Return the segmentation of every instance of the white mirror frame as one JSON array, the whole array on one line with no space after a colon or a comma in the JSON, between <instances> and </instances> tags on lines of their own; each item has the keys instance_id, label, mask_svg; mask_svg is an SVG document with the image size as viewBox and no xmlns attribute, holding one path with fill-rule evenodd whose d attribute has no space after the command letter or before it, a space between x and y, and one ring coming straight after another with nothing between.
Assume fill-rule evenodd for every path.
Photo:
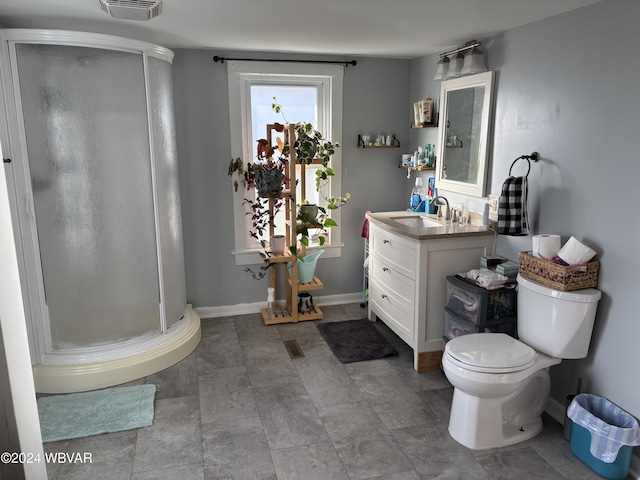
<instances>
[{"instance_id":1,"label":"white mirror frame","mask_svg":"<svg viewBox=\"0 0 640 480\"><path fill-rule=\"evenodd\" d=\"M489 129L493 116L493 70L477 74L441 82L439 122L437 157L437 168L436 187L440 190L450 191L482 198L485 194L486 182L488 171L489 139ZM480 138L478 153L478 183L474 184L444 179L444 159L446 150L447 122L447 93L452 91L476 87L485 86L485 95L483 101L481 121Z\"/></svg>"}]
</instances>

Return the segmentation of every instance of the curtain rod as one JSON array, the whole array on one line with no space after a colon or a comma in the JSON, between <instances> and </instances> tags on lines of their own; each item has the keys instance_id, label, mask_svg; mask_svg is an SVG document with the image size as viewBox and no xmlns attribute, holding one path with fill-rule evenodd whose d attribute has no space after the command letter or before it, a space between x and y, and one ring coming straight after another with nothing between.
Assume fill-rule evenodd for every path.
<instances>
[{"instance_id":1,"label":"curtain rod","mask_svg":"<svg viewBox=\"0 0 640 480\"><path fill-rule=\"evenodd\" d=\"M357 63L356 60L346 61L337 61L315 60L304 60L282 59L264 59L242 58L231 58L221 57L217 55L213 57L214 62L224 63L224 61L232 61L269 62L301 63L329 64L343 64L347 67L350 65L355 67Z\"/></svg>"},{"instance_id":2,"label":"curtain rod","mask_svg":"<svg viewBox=\"0 0 640 480\"><path fill-rule=\"evenodd\" d=\"M464 47L462 47L449 51L440 54L439 56L442 58L459 52L468 50L477 47L481 45L481 43L476 40L472 40L472 41L466 43Z\"/></svg>"}]
</instances>

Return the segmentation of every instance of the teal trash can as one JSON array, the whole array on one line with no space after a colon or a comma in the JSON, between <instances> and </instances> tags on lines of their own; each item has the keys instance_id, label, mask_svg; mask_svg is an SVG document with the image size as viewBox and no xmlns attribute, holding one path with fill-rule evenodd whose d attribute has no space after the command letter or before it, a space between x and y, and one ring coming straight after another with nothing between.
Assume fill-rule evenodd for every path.
<instances>
[{"instance_id":1,"label":"teal trash can","mask_svg":"<svg viewBox=\"0 0 640 480\"><path fill-rule=\"evenodd\" d=\"M568 410L567 414L573 423L571 430L571 451L598 474L611 480L623 480L627 477L632 454L633 446L640 445L640 426L635 418L608 400L591 394L579 394L573 400Z\"/></svg>"}]
</instances>

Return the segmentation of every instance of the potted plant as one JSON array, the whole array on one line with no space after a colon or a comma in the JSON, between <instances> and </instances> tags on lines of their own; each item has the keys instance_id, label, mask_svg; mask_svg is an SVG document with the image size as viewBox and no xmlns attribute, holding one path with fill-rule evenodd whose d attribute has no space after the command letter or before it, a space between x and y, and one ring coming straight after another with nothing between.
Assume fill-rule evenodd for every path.
<instances>
[{"instance_id":1,"label":"potted plant","mask_svg":"<svg viewBox=\"0 0 640 480\"><path fill-rule=\"evenodd\" d=\"M309 165L320 159L322 166L316 170L315 187L326 203L325 207L307 203L306 199L298 208L297 218L300 222L296 232L300 243L306 246L310 244L310 230L319 230L317 237L319 246L323 245L328 234L328 228L338 225L330 216L330 211L335 210L346 204L350 196L349 192L343 197L323 196L324 187L330 182L330 177L335 176L335 172L330 165L330 161L340 144L326 139L322 133L313 127L310 122L299 122L294 124L295 138L293 146L298 163ZM281 107L274 96L272 106L273 111L282 115L283 120L288 123ZM288 160L290 155L290 146L285 144L281 150L282 156ZM291 245L290 250L293 255L302 260L298 253L297 245Z\"/></svg>"},{"instance_id":2,"label":"potted plant","mask_svg":"<svg viewBox=\"0 0 640 480\"><path fill-rule=\"evenodd\" d=\"M289 180L285 172L286 158L274 158L274 153L281 145L270 146L265 139L258 140L256 162L250 162L245 166L241 158L232 159L228 168L228 176L235 175L239 178L234 180L233 187L237 193L240 183L248 191L255 190L255 197L250 197L243 200L246 210L245 214L251 217L252 227L249 231L250 237L256 239L265 250L266 244L265 237L274 221L277 214L282 208L285 200L280 196L282 191ZM259 253L265 262L257 272L247 268L246 270L259 280L265 276L270 265L268 258L272 255L272 251L264 250ZM273 202L273 212L269 206L269 202Z\"/></svg>"},{"instance_id":3,"label":"potted plant","mask_svg":"<svg viewBox=\"0 0 640 480\"><path fill-rule=\"evenodd\" d=\"M256 162L249 162L245 168L240 158L231 161L228 171L229 176L237 175L244 188L256 191L255 199L245 198L246 214L251 216L252 226L249 235L259 241L262 247L266 248L265 234L274 223L275 217L284 205L284 200L281 196L281 192L289 182L289 178L286 174L286 168L289 162L291 146L283 143L281 139L277 138L277 145L270 145L264 138L258 141ZM320 246L324 244L330 228L338 225L330 216L330 212L346 204L350 196L347 192L344 197L324 196L322 191L336 173L330 166L330 159L340 145L328 140L308 122L294 123L295 137L293 144L296 158L299 163L308 165L320 159L322 166L316 170L315 186L325 202L326 206L311 205L307 204L298 206L297 219L300 223L296 229L297 238L295 244L288 247L295 259L304 262L304 258L299 254L298 243L309 247L311 239L310 230L317 230L316 237ZM260 254L265 261L257 273L249 268L245 269L256 278L263 278L270 267L275 265L269 262L271 251L263 250ZM286 122L282 108L274 97L272 105L274 112L281 114ZM280 132L284 131L284 125L275 122L276 131ZM264 202L263 198L270 199L273 203L273 214L269 207L269 202ZM235 192L239 187L239 180L234 180ZM278 158L274 158L276 150L280 152Z\"/></svg>"}]
</instances>

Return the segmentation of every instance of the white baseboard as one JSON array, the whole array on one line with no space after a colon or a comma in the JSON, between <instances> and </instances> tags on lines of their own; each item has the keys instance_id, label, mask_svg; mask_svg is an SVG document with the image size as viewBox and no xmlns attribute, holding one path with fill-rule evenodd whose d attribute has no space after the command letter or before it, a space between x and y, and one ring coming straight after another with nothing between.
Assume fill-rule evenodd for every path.
<instances>
[{"instance_id":1,"label":"white baseboard","mask_svg":"<svg viewBox=\"0 0 640 480\"><path fill-rule=\"evenodd\" d=\"M565 406L559 402L551 398L550 398L547 403L545 411L555 420L564 426L565 412ZM635 480L640 480L640 458L636 454L632 455L629 473L629 476Z\"/></svg>"},{"instance_id":2,"label":"white baseboard","mask_svg":"<svg viewBox=\"0 0 640 480\"><path fill-rule=\"evenodd\" d=\"M201 318L212 318L228 316L250 314L255 313L259 313L261 308L265 308L265 302L255 302L226 306L206 307L196 307L194 308ZM336 305L356 303L361 303L363 298L361 291L356 293L342 294L323 296L313 296L314 303L321 307L322 306Z\"/></svg>"}]
</instances>

